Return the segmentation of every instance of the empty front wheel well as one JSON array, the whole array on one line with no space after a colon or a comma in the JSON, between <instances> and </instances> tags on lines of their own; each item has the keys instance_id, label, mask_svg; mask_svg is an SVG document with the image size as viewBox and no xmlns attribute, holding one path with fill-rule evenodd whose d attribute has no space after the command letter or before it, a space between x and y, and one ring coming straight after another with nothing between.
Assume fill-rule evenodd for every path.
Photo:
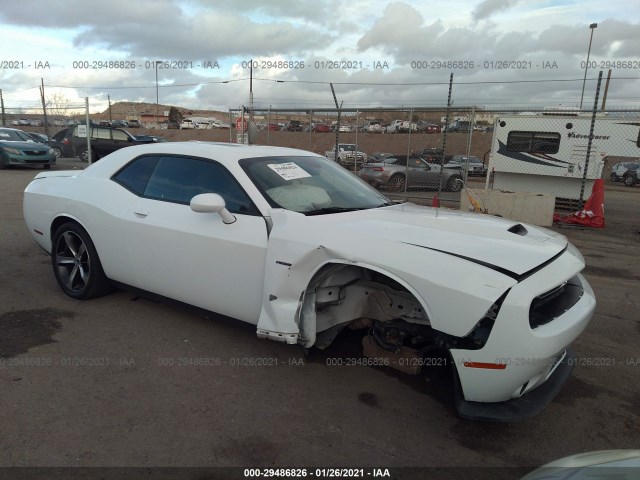
<instances>
[{"instance_id":1,"label":"empty front wheel well","mask_svg":"<svg viewBox=\"0 0 640 480\"><path fill-rule=\"evenodd\" d=\"M314 345L320 348L328 346L342 328L349 325L353 328L364 328L376 321L388 321L394 319L402 319L412 323L429 325L428 310L406 284L387 273L372 267L347 263L332 262L324 265L313 275L306 289L299 319L301 332L307 347Z\"/></svg>"}]
</instances>

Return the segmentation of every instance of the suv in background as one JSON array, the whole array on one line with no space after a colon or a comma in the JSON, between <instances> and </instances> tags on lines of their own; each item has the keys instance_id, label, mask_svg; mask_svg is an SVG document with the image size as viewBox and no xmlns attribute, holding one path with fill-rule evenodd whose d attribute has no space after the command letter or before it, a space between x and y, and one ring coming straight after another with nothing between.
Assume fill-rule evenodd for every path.
<instances>
[{"instance_id":1,"label":"suv in background","mask_svg":"<svg viewBox=\"0 0 640 480\"><path fill-rule=\"evenodd\" d=\"M140 121L136 119L131 119L133 120L128 120L128 127L131 128L142 128L143 126L143 125Z\"/></svg>"},{"instance_id":2,"label":"suv in background","mask_svg":"<svg viewBox=\"0 0 640 480\"><path fill-rule=\"evenodd\" d=\"M96 126L90 126L91 133L90 133L92 156L92 161L94 161L124 147L141 144L154 143L161 141L159 137L143 136L139 138L122 129ZM88 161L86 136L79 136L81 129L87 130L84 125L77 125L73 129L71 140L73 154L78 157L83 161Z\"/></svg>"},{"instance_id":3,"label":"suv in background","mask_svg":"<svg viewBox=\"0 0 640 480\"><path fill-rule=\"evenodd\" d=\"M74 156L72 147L71 142L71 137L73 133L74 127L70 127L59 131L49 139L48 143L51 148L53 148L55 154L57 158L71 158Z\"/></svg>"}]
</instances>

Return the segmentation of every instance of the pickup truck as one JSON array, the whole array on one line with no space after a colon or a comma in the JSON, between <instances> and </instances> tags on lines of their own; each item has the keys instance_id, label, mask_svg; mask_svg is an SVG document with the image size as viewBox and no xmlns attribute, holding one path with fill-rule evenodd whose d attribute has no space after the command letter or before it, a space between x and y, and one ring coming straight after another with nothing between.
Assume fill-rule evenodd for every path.
<instances>
[{"instance_id":1,"label":"pickup truck","mask_svg":"<svg viewBox=\"0 0 640 480\"><path fill-rule=\"evenodd\" d=\"M330 150L325 152L325 156L330 159L335 161L345 167L352 167L356 165L356 161L359 164L363 163L367 161L367 154L357 149L359 148L357 144L338 143L338 156L337 160L335 154L336 150L335 146Z\"/></svg>"},{"instance_id":2,"label":"pickup truck","mask_svg":"<svg viewBox=\"0 0 640 480\"><path fill-rule=\"evenodd\" d=\"M417 132L417 123L401 120L393 120L385 129L385 133L402 133Z\"/></svg>"}]
</instances>

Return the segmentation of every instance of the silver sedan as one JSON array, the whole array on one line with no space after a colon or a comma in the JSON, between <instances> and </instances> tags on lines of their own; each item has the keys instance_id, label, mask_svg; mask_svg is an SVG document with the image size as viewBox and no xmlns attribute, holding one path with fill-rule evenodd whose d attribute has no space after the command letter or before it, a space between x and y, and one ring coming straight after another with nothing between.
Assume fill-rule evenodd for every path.
<instances>
[{"instance_id":1,"label":"silver sedan","mask_svg":"<svg viewBox=\"0 0 640 480\"><path fill-rule=\"evenodd\" d=\"M363 180L377 188L386 188L391 191L402 191L409 188L438 188L441 182L443 189L456 192L463 187L461 169L459 165L444 166L444 168L437 164L428 163L420 157L408 157L404 155L394 155L382 159L378 162L369 162L364 164L358 174Z\"/></svg>"}]
</instances>

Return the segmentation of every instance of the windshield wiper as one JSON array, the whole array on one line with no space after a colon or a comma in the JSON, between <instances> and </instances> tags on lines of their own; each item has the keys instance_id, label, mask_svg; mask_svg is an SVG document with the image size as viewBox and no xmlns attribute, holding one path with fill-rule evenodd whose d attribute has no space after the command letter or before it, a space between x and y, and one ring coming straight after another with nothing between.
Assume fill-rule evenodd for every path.
<instances>
[{"instance_id":1,"label":"windshield wiper","mask_svg":"<svg viewBox=\"0 0 640 480\"><path fill-rule=\"evenodd\" d=\"M302 212L300 212L308 216L313 215L318 215L347 212L367 209L369 207L325 207L319 209Z\"/></svg>"}]
</instances>

